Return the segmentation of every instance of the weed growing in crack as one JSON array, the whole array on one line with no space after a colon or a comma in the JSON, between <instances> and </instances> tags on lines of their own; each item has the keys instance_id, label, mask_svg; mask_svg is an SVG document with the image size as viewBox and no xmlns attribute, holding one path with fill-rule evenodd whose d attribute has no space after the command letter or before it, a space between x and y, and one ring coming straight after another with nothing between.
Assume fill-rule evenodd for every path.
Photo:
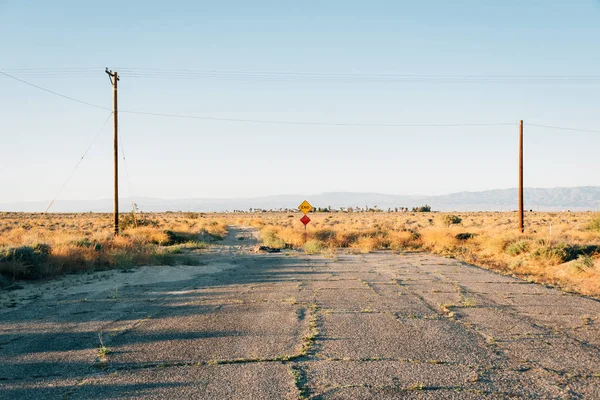
<instances>
[{"instance_id":1,"label":"weed growing in crack","mask_svg":"<svg viewBox=\"0 0 600 400\"><path fill-rule=\"evenodd\" d=\"M290 372L292 375L294 384L297 389L299 393L298 398L302 400L310 398L309 397L308 389L305 384L306 380L305 372L301 368L297 366L290 366Z\"/></svg>"},{"instance_id":2,"label":"weed growing in crack","mask_svg":"<svg viewBox=\"0 0 600 400\"><path fill-rule=\"evenodd\" d=\"M428 360L426 361L428 364L439 365L444 364L447 362L439 360L435 360L431 359L433 360Z\"/></svg>"},{"instance_id":3,"label":"weed growing in crack","mask_svg":"<svg viewBox=\"0 0 600 400\"><path fill-rule=\"evenodd\" d=\"M463 298L461 301L460 306L466 308L473 308L477 306L477 303L475 299L467 298Z\"/></svg>"},{"instance_id":4,"label":"weed growing in crack","mask_svg":"<svg viewBox=\"0 0 600 400\"><path fill-rule=\"evenodd\" d=\"M407 387L406 389L410 391L421 391L426 390L426 387L424 383L418 382L420 383L416 383Z\"/></svg>"},{"instance_id":5,"label":"weed growing in crack","mask_svg":"<svg viewBox=\"0 0 600 400\"><path fill-rule=\"evenodd\" d=\"M296 305L297 303L297 302L296 298L292 297L287 298L280 301L283 303L288 303L292 305Z\"/></svg>"},{"instance_id":6,"label":"weed growing in crack","mask_svg":"<svg viewBox=\"0 0 600 400\"><path fill-rule=\"evenodd\" d=\"M106 356L111 353L110 349L104 345L103 340L102 332L101 330L98 334L99 342L99 347L97 352L97 356L101 361L105 361L106 360Z\"/></svg>"},{"instance_id":7,"label":"weed growing in crack","mask_svg":"<svg viewBox=\"0 0 600 400\"><path fill-rule=\"evenodd\" d=\"M440 304L440 308L446 315L446 316L450 317L454 316L454 312L451 311L451 307L452 308L457 306L454 304L448 303L444 303L446 304Z\"/></svg>"},{"instance_id":8,"label":"weed growing in crack","mask_svg":"<svg viewBox=\"0 0 600 400\"><path fill-rule=\"evenodd\" d=\"M307 335L303 338L302 343L302 347L300 351L299 356L306 356L309 352L313 346L316 339L318 335L317 316L319 309L315 303L310 305L311 312L311 316L309 326L309 331Z\"/></svg>"}]
</instances>

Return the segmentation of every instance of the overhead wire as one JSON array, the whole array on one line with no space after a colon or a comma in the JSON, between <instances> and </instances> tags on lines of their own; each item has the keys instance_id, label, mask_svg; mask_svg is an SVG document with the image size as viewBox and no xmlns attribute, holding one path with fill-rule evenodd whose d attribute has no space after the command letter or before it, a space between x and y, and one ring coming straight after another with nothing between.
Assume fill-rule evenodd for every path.
<instances>
[{"instance_id":1,"label":"overhead wire","mask_svg":"<svg viewBox=\"0 0 600 400\"><path fill-rule=\"evenodd\" d=\"M104 110L111 111L112 113L112 109L91 103L71 97L45 88L14 76L0 70L0 74L12 79L20 82L27 85L38 89L57 96L76 102L82 104L92 107Z\"/></svg>"},{"instance_id":2,"label":"overhead wire","mask_svg":"<svg viewBox=\"0 0 600 400\"><path fill-rule=\"evenodd\" d=\"M410 127L414 128L421 127L472 127L512 125L515 123L476 123L472 124L468 123L454 124L387 124L365 123L333 123L309 121L291 121L250 119L228 118L175 114L139 111L133 110L118 110L122 113L168 117L190 119L231 122L251 123L274 124L299 125L324 126L351 127ZM68 96L42 87L0 71L1 74L33 87L63 98L97 108L112 111L111 109L97 105Z\"/></svg>"},{"instance_id":3,"label":"overhead wire","mask_svg":"<svg viewBox=\"0 0 600 400\"><path fill-rule=\"evenodd\" d=\"M114 112L111 111L92 141L74 167L71 171L66 180L62 185L57 193L46 209L43 214L46 214L50 209L56 200L62 192L87 154L90 150L104 129Z\"/></svg>"},{"instance_id":4,"label":"overhead wire","mask_svg":"<svg viewBox=\"0 0 600 400\"><path fill-rule=\"evenodd\" d=\"M122 158L126 175L128 185L129 195L132 201L132 212L134 216L134 223L138 224L135 221L135 204L133 198L133 193L131 183L130 175L128 171L127 163L126 158L121 131L119 131L119 142L121 149Z\"/></svg>"},{"instance_id":5,"label":"overhead wire","mask_svg":"<svg viewBox=\"0 0 600 400\"><path fill-rule=\"evenodd\" d=\"M600 133L600 130L595 130L583 129L575 128L563 127L547 125L535 124L527 123L524 125L528 126L539 127L543 128L561 130L572 131L581 132L596 133Z\"/></svg>"},{"instance_id":6,"label":"overhead wire","mask_svg":"<svg viewBox=\"0 0 600 400\"><path fill-rule=\"evenodd\" d=\"M387 73L360 73L280 71L255 71L203 69L153 68L142 68L116 67L122 76L130 78L174 79L213 79L284 82L302 80L326 82L354 82L393 83L409 84L430 83L520 83L524 84L535 83L545 84L550 83L569 84L589 83L587 84L600 83L600 76L594 75L465 75L439 74L409 74ZM101 67L80 67L78 68L22 68L4 69L8 73L15 73L28 76L59 77L63 76L76 77L93 77Z\"/></svg>"},{"instance_id":7,"label":"overhead wire","mask_svg":"<svg viewBox=\"0 0 600 400\"><path fill-rule=\"evenodd\" d=\"M500 126L515 125L515 123L470 123L448 124L388 124L366 123L334 123L310 121L293 121L273 120L251 119L228 118L222 117L198 116L193 115L147 112L128 110L121 110L118 112L132 114L156 116L178 118L230 122L269 124L300 125L346 127L379 127L386 128L399 127L406 128L429 127L472 127L495 126Z\"/></svg>"},{"instance_id":8,"label":"overhead wire","mask_svg":"<svg viewBox=\"0 0 600 400\"><path fill-rule=\"evenodd\" d=\"M125 76L134 77L145 77L175 79L230 79L286 81L300 80L337 81L367 81L383 83L512 83L600 83L600 76L544 75L471 75L407 74L380 73L376 74L352 73L303 72L218 70L136 68L118 67L119 71Z\"/></svg>"},{"instance_id":9,"label":"overhead wire","mask_svg":"<svg viewBox=\"0 0 600 400\"><path fill-rule=\"evenodd\" d=\"M294 125L325 126L340 127L371 127L392 128L447 127L475 127L498 126L510 126L515 124L511 122L493 123L468 123L446 124L389 124L367 123L334 123L314 121L294 121L251 119L216 117L166 113L138 111L136 110L120 110L121 113L188 119L245 123L275 124ZM54 95L79 103L103 110L112 111L110 108L105 107L68 96L63 94L43 87L24 80L0 70L0 74L30 86ZM546 128L585 132L600 133L600 131L535 124L528 124L526 125ZM152 72L176 71L199 72L196 70L178 70L146 69ZM38 68L40 69L21 69L18 71L54 71L54 69ZM423 77L441 77L434 75L404 75L402 76ZM91 71L91 68L71 69L60 69L68 71L70 70L75 71L80 70ZM540 76L544 78L575 78L573 77L545 76ZM295 73L304 76L310 76L312 73ZM580 77L583 78L598 79L600 82L600 77ZM137 71L132 69L120 68L124 71ZM530 76L514 77L513 78L533 78ZM276 75L285 73L270 72L270 74ZM227 71L227 73L240 73L237 71ZM475 76L462 76L463 79ZM380 75L383 76L400 76L398 75Z\"/></svg>"},{"instance_id":10,"label":"overhead wire","mask_svg":"<svg viewBox=\"0 0 600 400\"><path fill-rule=\"evenodd\" d=\"M391 82L404 83L500 83L508 82L534 83L600 83L600 77L594 76L453 76L427 75L403 75L385 74L375 75L353 74L295 73L262 72L249 73L237 71L162 70L158 69L141 70L120 68L121 74L130 77L160 77L190 79L246 79L279 81L304 79L328 81L363 80L385 83ZM515 122L487 123L423 124L343 123L312 121L293 121L235 118L204 116L140 111L136 110L120 110L121 113L140 115L225 122L271 124L342 127L416 128L515 126ZM1 75L32 87L62 98L98 109L110 111L109 115L92 141L44 212L48 212L62 192L105 127L113 113L111 109L56 92L12 75L16 71L23 75L33 76L54 77L71 76L76 75L81 77L96 76L95 68L49 69L39 68L40 69L0 70ZM525 125L539 128L592 133L600 133L600 130L585 129L528 123ZM132 194L131 181L127 166L126 157L122 140L120 139L121 151L128 183L130 198ZM133 212L135 208L132 200Z\"/></svg>"}]
</instances>

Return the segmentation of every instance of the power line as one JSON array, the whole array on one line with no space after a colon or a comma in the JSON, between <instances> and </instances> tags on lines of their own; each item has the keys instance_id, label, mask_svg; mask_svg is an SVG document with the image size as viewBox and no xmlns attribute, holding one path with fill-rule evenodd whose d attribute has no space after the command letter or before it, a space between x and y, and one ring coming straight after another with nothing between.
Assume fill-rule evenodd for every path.
<instances>
[{"instance_id":1,"label":"power line","mask_svg":"<svg viewBox=\"0 0 600 400\"><path fill-rule=\"evenodd\" d=\"M499 79L503 78L516 79L600 79L599 75L584 75L580 76L574 75L469 75L433 74L408 74L386 73L339 73L317 72L279 71L254 71L232 70L213 70L191 69L176 69L146 68L134 68L118 67L120 70L134 73L153 74L176 73L192 75L197 74L227 74L277 76L293 76L310 77L315 76L338 77L352 77L357 78L368 77L372 77L435 78L483 79Z\"/></svg>"},{"instance_id":2,"label":"power line","mask_svg":"<svg viewBox=\"0 0 600 400\"><path fill-rule=\"evenodd\" d=\"M102 125L100 129L93 139L92 141L68 176L66 180L61 187L47 208L44 212L45 215L52 206L58 197L62 192L67 184L70 180L77 169L101 133L110 119L113 113L111 112Z\"/></svg>"},{"instance_id":3,"label":"power line","mask_svg":"<svg viewBox=\"0 0 600 400\"><path fill-rule=\"evenodd\" d=\"M121 113L167 117L187 119L208 120L212 121L235 122L248 123L271 124L298 125L323 126L348 127L415 127L473 127L496 126L512 126L516 124L512 123L472 123L450 124L386 124L364 123L334 123L307 121L289 121L267 120L249 119L227 118L187 115L136 111L128 110L120 110Z\"/></svg>"},{"instance_id":4,"label":"power line","mask_svg":"<svg viewBox=\"0 0 600 400\"><path fill-rule=\"evenodd\" d=\"M188 119L205 120L229 122L251 123L274 124L297 125L326 126L349 127L443 127L494 126L511 125L514 123L486 124L423 124L382 124L366 123L362 124L358 123L331 123L303 121L287 121L269 120L247 119L225 118L162 113L137 111L133 110L119 110L122 113L136 114ZM25 84L55 95L86 105L105 110L112 111L111 109L100 106L58 93L13 76L0 70L1 74Z\"/></svg>"},{"instance_id":5,"label":"power line","mask_svg":"<svg viewBox=\"0 0 600 400\"><path fill-rule=\"evenodd\" d=\"M545 125L527 123L526 125L530 126L539 127L543 128L560 130L573 131L581 132L596 133L600 133L600 130L593 130L574 128L564 127Z\"/></svg>"},{"instance_id":6,"label":"power line","mask_svg":"<svg viewBox=\"0 0 600 400\"><path fill-rule=\"evenodd\" d=\"M327 82L331 83L340 82L346 83L358 82L404 84L488 84L503 83L526 84L578 84L585 83L589 84L600 83L600 76L464 76L442 75L405 75L383 74L372 75L360 74L334 74L312 73L268 73L224 71L180 71L166 72L122 69L122 74L131 78L173 79L194 80L200 79L213 80L217 79L224 80L249 81L280 82L309 81Z\"/></svg>"},{"instance_id":7,"label":"power line","mask_svg":"<svg viewBox=\"0 0 600 400\"><path fill-rule=\"evenodd\" d=\"M255 71L233 70L198 69L154 68L135 68L117 67L116 69L130 73L149 75L170 73L174 74L191 75L216 74L231 75L254 76L282 76L305 77L339 77L362 78L371 78L375 77L384 78L428 78L432 79L441 78L472 79L593 79L597 80L600 79L600 75L481 75L466 74L462 75L442 74L409 74L389 73L321 72L291 71ZM2 70L12 73L61 73L67 75L71 73L95 73L103 67L72 67L36 68L6 68Z\"/></svg>"},{"instance_id":8,"label":"power line","mask_svg":"<svg viewBox=\"0 0 600 400\"><path fill-rule=\"evenodd\" d=\"M131 181L130 178L127 166L126 157L124 149L122 135L120 131L119 134L119 142L121 150L122 157L124 164L127 179L128 183L129 192L129 196L132 197Z\"/></svg>"},{"instance_id":9,"label":"power line","mask_svg":"<svg viewBox=\"0 0 600 400\"><path fill-rule=\"evenodd\" d=\"M462 75L436 74L405 74L383 73L344 73L281 71L258 71L193 69L159 68L132 68L118 67L123 75L130 78L197 79L219 79L287 82L285 81L314 80L324 82L343 82L362 81L380 83L439 83L443 84L454 83L557 83L561 84L578 83L600 83L600 76L592 75ZM4 69L10 73L17 73L21 75L51 77L73 76L80 77L93 77L99 68L85 67L79 68L34 68Z\"/></svg>"},{"instance_id":10,"label":"power line","mask_svg":"<svg viewBox=\"0 0 600 400\"><path fill-rule=\"evenodd\" d=\"M267 124L290 125L325 126L340 127L369 127L394 128L459 127L478 127L501 126L513 126L515 123L469 123L447 124L387 124L365 123L332 123L312 121L293 121L271 120L227 118L204 116L150 112L131 110L122 110L119 112L133 114L188 119L229 122ZM71 97L45 88L16 77L0 70L0 74L32 87L69 100L103 110L112 111L111 109ZM600 130L591 130L572 128L533 124L526 125L544 128L594 133L600 133Z\"/></svg>"},{"instance_id":11,"label":"power line","mask_svg":"<svg viewBox=\"0 0 600 400\"><path fill-rule=\"evenodd\" d=\"M12 79L20 82L27 85L49 93L81 104L87 105L96 108L113 112L111 109L84 101L62 94L45 88L34 84L16 77L6 73L0 70L0 74Z\"/></svg>"},{"instance_id":12,"label":"power line","mask_svg":"<svg viewBox=\"0 0 600 400\"><path fill-rule=\"evenodd\" d=\"M96 66L92 66L90 67L46 67L38 68L40 67L32 68L4 68L3 71L13 71L11 72L20 71L34 71L32 72L39 71L96 71L100 68Z\"/></svg>"}]
</instances>

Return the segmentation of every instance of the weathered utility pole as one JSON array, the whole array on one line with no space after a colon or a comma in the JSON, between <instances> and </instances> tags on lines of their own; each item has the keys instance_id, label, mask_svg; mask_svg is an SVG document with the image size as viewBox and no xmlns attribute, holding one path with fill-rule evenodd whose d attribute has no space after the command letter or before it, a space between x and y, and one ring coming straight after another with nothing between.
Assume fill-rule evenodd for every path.
<instances>
[{"instance_id":1,"label":"weathered utility pole","mask_svg":"<svg viewBox=\"0 0 600 400\"><path fill-rule=\"evenodd\" d=\"M520 128L519 151L519 229L521 233L524 233L524 191L523 166L523 120L520 120Z\"/></svg>"},{"instance_id":2,"label":"weathered utility pole","mask_svg":"<svg viewBox=\"0 0 600 400\"><path fill-rule=\"evenodd\" d=\"M113 72L107 68L105 72L109 75L109 78L113 87L113 108L114 130L114 234L119 235L119 207L118 200L119 202L118 187L118 95L118 85L119 77L117 72Z\"/></svg>"}]
</instances>

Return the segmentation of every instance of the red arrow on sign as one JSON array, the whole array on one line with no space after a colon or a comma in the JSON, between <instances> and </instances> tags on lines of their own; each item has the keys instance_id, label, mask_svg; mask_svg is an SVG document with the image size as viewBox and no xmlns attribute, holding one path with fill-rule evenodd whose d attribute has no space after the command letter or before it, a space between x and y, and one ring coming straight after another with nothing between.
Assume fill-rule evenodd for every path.
<instances>
[{"instance_id":1,"label":"red arrow on sign","mask_svg":"<svg viewBox=\"0 0 600 400\"><path fill-rule=\"evenodd\" d=\"M305 226L311 221L309 217L305 215L300 219L300 220Z\"/></svg>"}]
</instances>

